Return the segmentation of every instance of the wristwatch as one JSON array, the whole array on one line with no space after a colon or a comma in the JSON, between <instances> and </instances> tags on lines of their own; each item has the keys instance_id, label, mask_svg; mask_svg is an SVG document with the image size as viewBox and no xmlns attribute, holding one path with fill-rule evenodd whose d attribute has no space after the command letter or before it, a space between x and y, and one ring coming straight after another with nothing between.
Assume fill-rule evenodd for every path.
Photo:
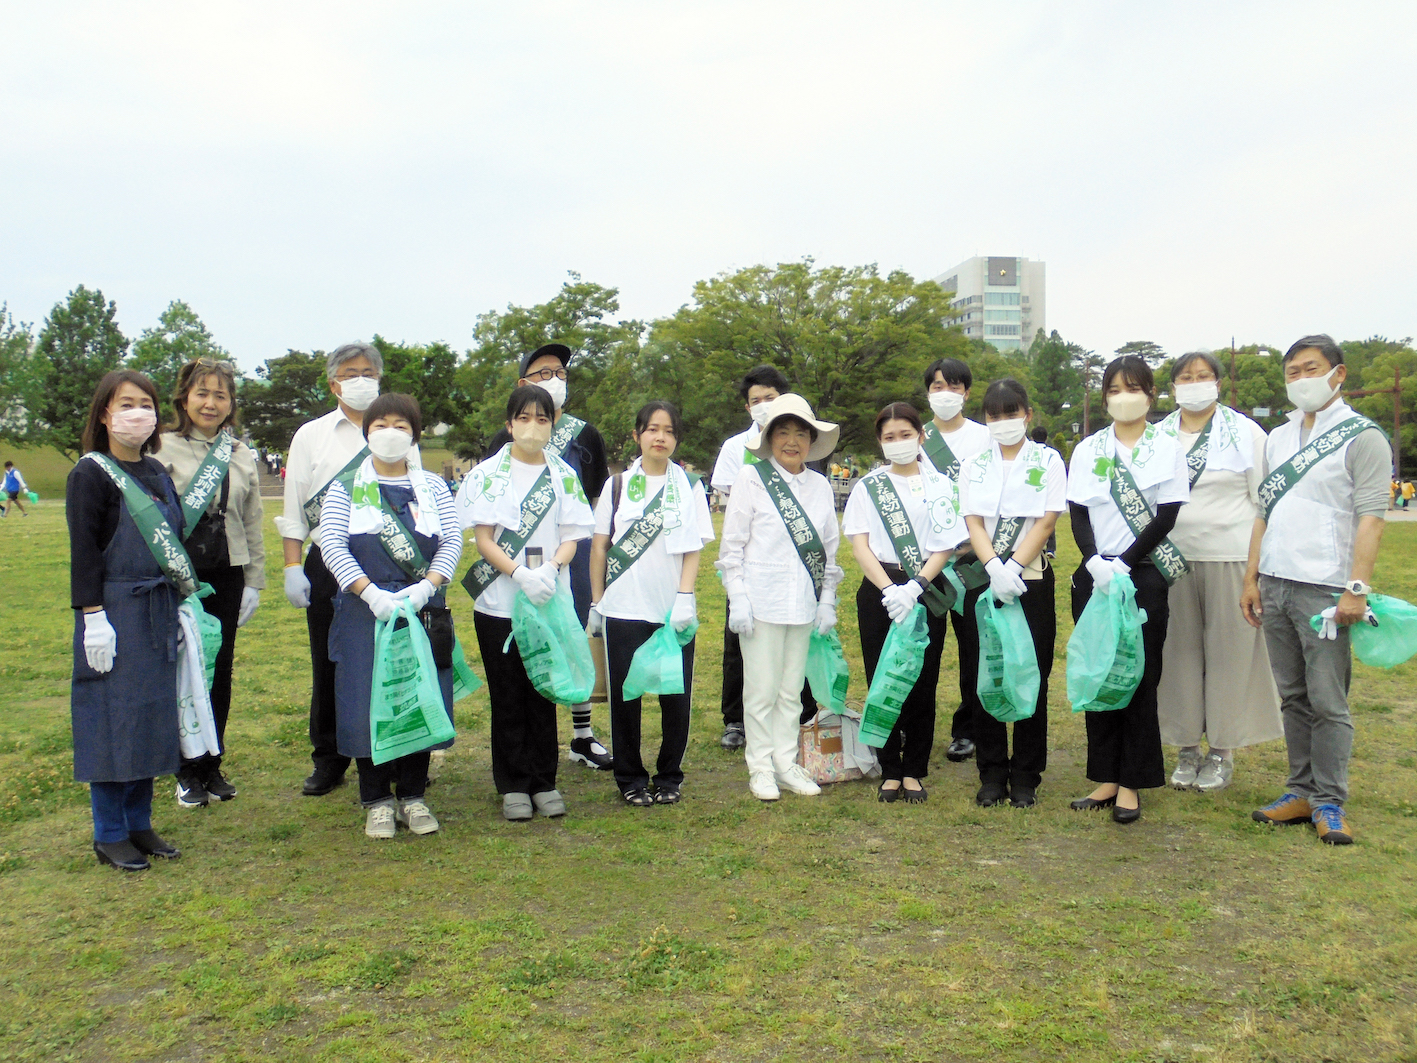
<instances>
[{"instance_id":1,"label":"wristwatch","mask_svg":"<svg viewBox=\"0 0 1417 1063\"><path fill-rule=\"evenodd\" d=\"M1370 593L1372 589L1370 585L1358 579L1348 581L1345 585L1345 589L1350 593L1356 596L1365 596Z\"/></svg>"}]
</instances>

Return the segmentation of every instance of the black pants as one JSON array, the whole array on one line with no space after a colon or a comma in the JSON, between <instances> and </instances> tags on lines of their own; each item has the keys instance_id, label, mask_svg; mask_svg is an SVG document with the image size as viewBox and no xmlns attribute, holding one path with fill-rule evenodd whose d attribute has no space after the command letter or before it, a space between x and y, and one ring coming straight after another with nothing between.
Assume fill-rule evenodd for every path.
<instances>
[{"instance_id":1,"label":"black pants","mask_svg":"<svg viewBox=\"0 0 1417 1063\"><path fill-rule=\"evenodd\" d=\"M1157 689L1162 669L1163 652L1169 616L1167 583L1154 565L1147 563L1134 568L1130 574L1136 586L1136 605L1148 615L1142 629L1145 662L1142 680L1126 708L1084 713L1088 741L1087 778L1098 783L1112 783L1131 789L1156 788L1165 784L1165 771L1157 708ZM1071 589L1072 612L1075 622L1081 615L1093 590L1092 576L1081 566L1073 573Z\"/></svg>"},{"instance_id":2,"label":"black pants","mask_svg":"<svg viewBox=\"0 0 1417 1063\"><path fill-rule=\"evenodd\" d=\"M512 628L511 620L474 611L474 625L482 657L490 704L490 748L494 783L498 793L535 794L555 789L558 760L556 705L536 691L525 671L515 640L502 652Z\"/></svg>"},{"instance_id":3,"label":"black pants","mask_svg":"<svg viewBox=\"0 0 1417 1063\"><path fill-rule=\"evenodd\" d=\"M244 589L244 570L239 566L228 566L216 569L197 571L198 580L212 585L214 593L201 600L203 609L220 622L222 631L221 648L216 658L210 700L220 748L225 753L225 734L231 703L234 651L239 611ZM208 755L193 760L183 759L183 771L194 767L201 771L220 767L222 755Z\"/></svg>"},{"instance_id":4,"label":"black pants","mask_svg":"<svg viewBox=\"0 0 1417 1063\"><path fill-rule=\"evenodd\" d=\"M304 567L304 572L311 585L310 605L306 611L312 670L312 683L309 722L309 733L312 746L312 760L317 771L341 776L347 769L351 759L338 753L336 730L335 665L328 657L329 632L333 617L333 599L340 589L324 563L318 546L311 546Z\"/></svg>"},{"instance_id":5,"label":"black pants","mask_svg":"<svg viewBox=\"0 0 1417 1063\"><path fill-rule=\"evenodd\" d=\"M724 725L736 724L741 727L744 719L742 695L743 681L743 664L739 636L729 629L725 619L723 659L723 682L721 694L721 708ZM806 723L813 719L817 712L816 703L805 681L801 696L802 711L799 721Z\"/></svg>"},{"instance_id":6,"label":"black pants","mask_svg":"<svg viewBox=\"0 0 1417 1063\"><path fill-rule=\"evenodd\" d=\"M963 614L951 610L949 621L953 626L957 643L960 702L952 717L951 726L951 739L974 739L973 725L977 712L982 711L982 705L977 694L979 646L975 603L985 588L977 588L966 593L962 604Z\"/></svg>"},{"instance_id":7,"label":"black pants","mask_svg":"<svg viewBox=\"0 0 1417 1063\"><path fill-rule=\"evenodd\" d=\"M980 782L1036 789L1046 768L1047 756L1047 695L1056 639L1055 574L1050 565L1039 580L1026 582L1027 592L1018 599L1031 633L1040 676L1040 684L1034 715L1028 719L1013 723L1013 756L1009 755L1008 726L991 716L980 703L972 724Z\"/></svg>"},{"instance_id":8,"label":"black pants","mask_svg":"<svg viewBox=\"0 0 1417 1063\"><path fill-rule=\"evenodd\" d=\"M919 678L903 705L900 715L879 755L883 779L898 780L908 777L922 779L927 776L935 729L935 692L938 681L943 644L948 624L947 618L929 615L930 639ZM882 591L864 578L856 595L859 632L868 685L873 677L888 633L892 623L881 601ZM909 580L902 569L887 565L886 571L896 584L903 584Z\"/></svg>"},{"instance_id":9,"label":"black pants","mask_svg":"<svg viewBox=\"0 0 1417 1063\"><path fill-rule=\"evenodd\" d=\"M384 763L376 765L371 758L357 758L361 804L366 807L384 800L390 796L391 787L399 800L421 799L425 792L431 757L430 750L409 754Z\"/></svg>"},{"instance_id":10,"label":"black pants","mask_svg":"<svg viewBox=\"0 0 1417 1063\"><path fill-rule=\"evenodd\" d=\"M623 696L623 684L635 651L663 625L654 623L606 618L605 637L615 780L622 792L646 788L650 780L641 753L642 697L627 702ZM677 695L659 695L662 737L653 780L657 788L679 788L683 781L682 761L689 737L695 640L691 640L682 650L685 692Z\"/></svg>"}]
</instances>

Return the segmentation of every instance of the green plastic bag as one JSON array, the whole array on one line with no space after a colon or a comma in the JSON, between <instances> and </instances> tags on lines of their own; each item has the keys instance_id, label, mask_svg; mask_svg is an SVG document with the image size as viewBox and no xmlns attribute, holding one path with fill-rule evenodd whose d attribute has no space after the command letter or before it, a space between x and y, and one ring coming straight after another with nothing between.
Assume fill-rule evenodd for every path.
<instances>
[{"instance_id":1,"label":"green plastic bag","mask_svg":"<svg viewBox=\"0 0 1417 1063\"><path fill-rule=\"evenodd\" d=\"M399 610L387 621L375 620L375 652L370 702L371 758L378 765L437 745L455 738L455 731L445 706L429 640L410 601L399 599ZM408 622L399 627L400 618Z\"/></svg>"},{"instance_id":2,"label":"green plastic bag","mask_svg":"<svg viewBox=\"0 0 1417 1063\"><path fill-rule=\"evenodd\" d=\"M1417 655L1417 607L1401 599L1369 592L1366 604L1376 619L1376 624L1361 621L1349 627L1353 652L1363 664L1390 669ZM1311 618L1310 625L1316 632L1321 628L1322 618L1317 615Z\"/></svg>"},{"instance_id":3,"label":"green plastic bag","mask_svg":"<svg viewBox=\"0 0 1417 1063\"><path fill-rule=\"evenodd\" d=\"M877 748L883 747L896 723L905 700L914 688L920 674L929 642L928 620L924 606L917 604L904 622L891 624L867 696L858 735L862 743Z\"/></svg>"},{"instance_id":4,"label":"green plastic bag","mask_svg":"<svg viewBox=\"0 0 1417 1063\"><path fill-rule=\"evenodd\" d=\"M844 710L850 677L849 669L835 626L825 635L819 635L814 626L809 639L805 675L812 697L831 712L839 714Z\"/></svg>"},{"instance_id":5,"label":"green plastic bag","mask_svg":"<svg viewBox=\"0 0 1417 1063\"><path fill-rule=\"evenodd\" d=\"M977 600L975 608L979 635L980 657L976 690L986 711L1000 722L1009 723L1028 719L1034 715L1041 679L1031 633L1021 605L1016 601L1006 605L999 604L991 593L983 593Z\"/></svg>"},{"instance_id":6,"label":"green plastic bag","mask_svg":"<svg viewBox=\"0 0 1417 1063\"><path fill-rule=\"evenodd\" d=\"M459 640L455 635L454 640L452 659L453 663L453 697L455 702L461 700L474 692L482 686L482 680L473 672L468 664Z\"/></svg>"},{"instance_id":7,"label":"green plastic bag","mask_svg":"<svg viewBox=\"0 0 1417 1063\"><path fill-rule=\"evenodd\" d=\"M534 687L542 696L559 704L576 705L589 700L595 684L595 669L584 630L579 623L570 590L560 585L552 599L542 606L535 605L519 590L512 606L512 632L503 652L514 638L527 675Z\"/></svg>"},{"instance_id":8,"label":"green plastic bag","mask_svg":"<svg viewBox=\"0 0 1417 1063\"><path fill-rule=\"evenodd\" d=\"M675 632L668 613L663 624L634 654L622 687L624 700L630 701L648 694L682 694L685 690L682 650L695 636L698 626L697 620L692 621L682 632Z\"/></svg>"},{"instance_id":9,"label":"green plastic bag","mask_svg":"<svg viewBox=\"0 0 1417 1063\"><path fill-rule=\"evenodd\" d=\"M28 501L32 504L36 504L40 501L40 497L35 491L30 491L26 493Z\"/></svg>"},{"instance_id":10,"label":"green plastic bag","mask_svg":"<svg viewBox=\"0 0 1417 1063\"><path fill-rule=\"evenodd\" d=\"M1116 574L1104 593L1095 588L1067 644L1067 693L1074 712L1112 710L1127 706L1141 680L1146 662L1141 630L1147 614L1135 604L1135 585L1128 575Z\"/></svg>"},{"instance_id":11,"label":"green plastic bag","mask_svg":"<svg viewBox=\"0 0 1417 1063\"><path fill-rule=\"evenodd\" d=\"M213 683L217 656L221 649L222 641L222 631L220 621L206 612L200 601L200 590L184 600L192 606L195 620L200 638L206 683L209 691ZM212 593L210 585L202 584L208 593Z\"/></svg>"}]
</instances>

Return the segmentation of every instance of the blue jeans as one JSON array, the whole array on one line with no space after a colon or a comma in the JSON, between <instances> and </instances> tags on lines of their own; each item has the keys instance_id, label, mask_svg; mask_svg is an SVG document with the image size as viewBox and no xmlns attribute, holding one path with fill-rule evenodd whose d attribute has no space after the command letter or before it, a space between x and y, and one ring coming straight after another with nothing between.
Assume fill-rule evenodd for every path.
<instances>
[{"instance_id":1,"label":"blue jeans","mask_svg":"<svg viewBox=\"0 0 1417 1063\"><path fill-rule=\"evenodd\" d=\"M110 843L128 840L131 833L150 829L154 779L149 778L127 782L90 782L92 812L95 842Z\"/></svg>"}]
</instances>

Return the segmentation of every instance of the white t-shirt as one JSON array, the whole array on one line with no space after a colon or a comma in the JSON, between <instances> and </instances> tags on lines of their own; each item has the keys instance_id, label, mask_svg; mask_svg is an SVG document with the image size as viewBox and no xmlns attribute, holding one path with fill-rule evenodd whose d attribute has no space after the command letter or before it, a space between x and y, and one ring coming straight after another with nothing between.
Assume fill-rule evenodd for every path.
<instances>
[{"instance_id":1,"label":"white t-shirt","mask_svg":"<svg viewBox=\"0 0 1417 1063\"><path fill-rule=\"evenodd\" d=\"M625 620L638 620L661 625L672 608L683 569L683 554L669 554L666 534L661 533L646 551L606 589L598 608L603 616ZM595 507L595 535L609 535L613 544L627 530L632 520L622 516L625 499L622 485L620 511L616 512L613 532L611 525L611 491L608 485L602 492ZM695 487L690 491L701 543L713 542L715 534L705 492ZM646 497L651 500L664 488L667 476L646 476Z\"/></svg>"},{"instance_id":2,"label":"white t-shirt","mask_svg":"<svg viewBox=\"0 0 1417 1063\"><path fill-rule=\"evenodd\" d=\"M941 432L942 437L958 461L962 463L991 446L993 442L986 425L966 418L960 428L952 432Z\"/></svg>"},{"instance_id":3,"label":"white t-shirt","mask_svg":"<svg viewBox=\"0 0 1417 1063\"><path fill-rule=\"evenodd\" d=\"M1111 451L1131 470L1133 453L1132 449L1116 443L1114 429L1110 426L1086 440L1074 450L1072 470L1069 477L1068 500L1087 504L1098 555L1119 556L1137 540L1109 493L1104 496L1098 488L1096 498L1082 497L1093 485L1078 464L1095 460L1098 446ZM1169 441L1175 454L1167 476L1162 469L1152 470L1152 474L1161 478L1139 489L1153 514L1160 505L1177 502L1185 503L1190 495L1184 447L1163 434L1156 433L1156 447L1165 447ZM1104 432L1111 438L1100 439Z\"/></svg>"},{"instance_id":4,"label":"white t-shirt","mask_svg":"<svg viewBox=\"0 0 1417 1063\"><path fill-rule=\"evenodd\" d=\"M983 505L978 488L971 492L971 483L984 480L976 464L986 461L982 456L962 470L960 481L961 513L982 517L987 535L992 539L1001 516L1020 515L1010 512L1009 500L1016 491L1040 490L1042 497L1042 508L1045 513L1061 513L1067 509L1067 473L1061 455L1050 447L1038 446L1044 468L1041 485L1028 485L1015 478L1017 461L1004 461L1001 452L994 449L992 442L984 453L999 464L1004 490L1000 492L996 505ZM1040 579L1044 573L1042 551L1024 569L1024 579ZM1038 517L1026 515L1016 543L1023 541L1037 522ZM1025 442L1027 448L1035 445Z\"/></svg>"},{"instance_id":5,"label":"white t-shirt","mask_svg":"<svg viewBox=\"0 0 1417 1063\"><path fill-rule=\"evenodd\" d=\"M1251 430L1254 453L1254 466L1246 472L1206 469L1191 490L1187 504L1180 511L1176 525L1168 537L1189 561L1247 561L1253 523L1259 514L1258 489L1263 477L1264 453L1266 434L1257 422L1241 417ZM1182 450L1189 453L1198 438L1198 433L1178 432Z\"/></svg>"},{"instance_id":6,"label":"white t-shirt","mask_svg":"<svg viewBox=\"0 0 1417 1063\"><path fill-rule=\"evenodd\" d=\"M924 476L903 477L888 471L874 474L888 477L902 503L924 558L938 551L951 550L967 540L967 528L960 519L948 530L937 528L926 503ZM866 482L863 477L852 488L843 515L843 534L849 537L868 533L871 552L884 564L901 565L890 536L870 495Z\"/></svg>"},{"instance_id":7,"label":"white t-shirt","mask_svg":"<svg viewBox=\"0 0 1417 1063\"><path fill-rule=\"evenodd\" d=\"M752 428L731 437L722 445L710 478L710 486L726 494L730 493L743 466L748 436L752 432Z\"/></svg>"}]
</instances>

